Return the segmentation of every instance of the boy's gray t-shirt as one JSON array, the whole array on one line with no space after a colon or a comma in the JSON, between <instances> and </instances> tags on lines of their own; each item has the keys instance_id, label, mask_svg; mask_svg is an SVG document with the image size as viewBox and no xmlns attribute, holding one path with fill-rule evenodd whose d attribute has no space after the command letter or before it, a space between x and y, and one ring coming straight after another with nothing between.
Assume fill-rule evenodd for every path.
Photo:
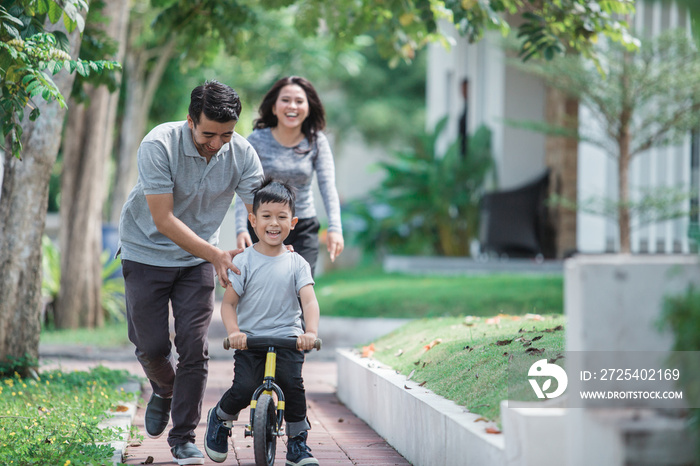
<instances>
[{"instance_id":1,"label":"boy's gray t-shirt","mask_svg":"<svg viewBox=\"0 0 700 466\"><path fill-rule=\"evenodd\" d=\"M137 183L131 192L122 210L120 221L120 243L122 259L134 261L154 266L173 267L197 265L205 261L185 251L156 229L145 195L173 193L173 213L197 235L214 246L218 244L220 226L231 205L235 192L247 204L252 204L253 190L263 178L262 167L254 149L245 138L236 133L208 163L198 152L193 142L191 130L186 121L161 124L152 130L143 140L138 150L137 159L139 174Z\"/></svg>"},{"instance_id":2,"label":"boy's gray t-shirt","mask_svg":"<svg viewBox=\"0 0 700 466\"><path fill-rule=\"evenodd\" d=\"M298 253L287 251L282 255L271 257L258 252L252 247L248 247L241 253L235 256L233 261L240 271L240 276L229 271L228 275L234 290L240 296L237 308L238 325L241 331L251 336L270 336L279 337L298 336L304 333L302 325L302 312L298 298L299 292L304 286L314 283L308 263Z\"/></svg>"}]
</instances>

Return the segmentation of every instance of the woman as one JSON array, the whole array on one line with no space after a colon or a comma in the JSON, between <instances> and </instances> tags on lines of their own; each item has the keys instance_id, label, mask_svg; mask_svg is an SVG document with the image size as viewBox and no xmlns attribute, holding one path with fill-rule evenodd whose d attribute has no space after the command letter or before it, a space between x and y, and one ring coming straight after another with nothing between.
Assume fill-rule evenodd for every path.
<instances>
[{"instance_id":1,"label":"woman","mask_svg":"<svg viewBox=\"0 0 700 466\"><path fill-rule=\"evenodd\" d=\"M315 210L312 189L312 180L315 173L328 218L327 248L332 262L342 253L344 246L340 214L340 205L335 182L335 167L328 139L322 131L325 126L325 112L317 92L309 81L301 77L293 76L279 79L265 95L259 108L259 117L254 124L254 131L247 139L257 151L266 176L288 181L296 190L296 216L300 219L285 242L309 262L313 276L318 255L318 233L320 225ZM238 247L242 248L252 245L258 239L247 221L247 212L243 203L236 198L236 230Z\"/></svg>"}]
</instances>

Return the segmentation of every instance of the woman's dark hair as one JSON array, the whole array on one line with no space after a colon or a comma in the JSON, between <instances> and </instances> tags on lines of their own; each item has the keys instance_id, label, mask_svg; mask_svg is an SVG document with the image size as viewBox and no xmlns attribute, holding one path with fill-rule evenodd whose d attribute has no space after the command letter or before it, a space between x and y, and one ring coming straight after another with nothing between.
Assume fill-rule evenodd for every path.
<instances>
[{"instance_id":1,"label":"woman's dark hair","mask_svg":"<svg viewBox=\"0 0 700 466\"><path fill-rule=\"evenodd\" d=\"M290 76L279 79L270 89L263 98L259 108L259 118L254 121L254 128L257 129L277 127L278 121L277 117L273 114L272 109L283 87L293 84L300 86L305 91L309 107L309 114L302 124L302 132L312 145L315 141L317 132L323 130L325 126L325 112L321 101L313 85L305 78L297 76Z\"/></svg>"},{"instance_id":2,"label":"woman's dark hair","mask_svg":"<svg viewBox=\"0 0 700 466\"><path fill-rule=\"evenodd\" d=\"M261 203L277 203L288 204L290 208L293 217L295 214L295 199L296 197L294 188L287 182L269 177L266 177L254 192L254 197L252 211L255 215Z\"/></svg>"},{"instance_id":3,"label":"woman's dark hair","mask_svg":"<svg viewBox=\"0 0 700 466\"><path fill-rule=\"evenodd\" d=\"M191 99L188 112L195 125L199 124L200 115L204 114L208 119L220 123L224 123L239 119L242 107L240 99L235 90L228 86L217 81L206 81L205 83L193 89L191 93Z\"/></svg>"}]
</instances>

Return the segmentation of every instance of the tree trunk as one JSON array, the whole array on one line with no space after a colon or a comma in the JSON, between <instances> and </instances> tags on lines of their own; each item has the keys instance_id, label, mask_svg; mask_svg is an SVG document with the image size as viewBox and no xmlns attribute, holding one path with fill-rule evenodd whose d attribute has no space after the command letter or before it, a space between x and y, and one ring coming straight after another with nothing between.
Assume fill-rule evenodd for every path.
<instances>
[{"instance_id":1,"label":"tree trunk","mask_svg":"<svg viewBox=\"0 0 700 466\"><path fill-rule=\"evenodd\" d=\"M546 141L546 164L550 171L550 179L549 194L558 196L573 202L577 202L577 181L578 141L574 138L547 136ZM577 211L554 205L549 208L550 223L554 238L543 247L545 257L565 258L577 249ZM547 88L547 123L557 126L573 129L578 128L578 101L553 88Z\"/></svg>"},{"instance_id":2,"label":"tree trunk","mask_svg":"<svg viewBox=\"0 0 700 466\"><path fill-rule=\"evenodd\" d=\"M0 202L0 362L21 358L38 358L38 346L41 327L40 316L42 303L41 288L41 241L44 230L48 198L48 183L61 140L61 132L66 108L60 108L57 102L48 103L40 99L35 99L42 115L34 122L29 122L26 111L23 123L23 160L21 161L6 153L4 157L4 172ZM69 95L75 75L62 71L52 78L63 95ZM69 34L71 56L75 58L79 49L81 38L77 29ZM62 22L56 25L46 22L47 30L61 29L66 32Z\"/></svg>"},{"instance_id":3,"label":"tree trunk","mask_svg":"<svg viewBox=\"0 0 700 466\"><path fill-rule=\"evenodd\" d=\"M629 186L628 179L630 160L630 138L629 125L625 124L621 129L618 141L619 148L618 171L619 201L618 214L620 253L631 253L631 224L629 205Z\"/></svg>"},{"instance_id":4,"label":"tree trunk","mask_svg":"<svg viewBox=\"0 0 700 466\"><path fill-rule=\"evenodd\" d=\"M60 239L61 261L61 285L55 308L55 323L57 328L99 327L104 323L104 317L101 302L101 287L102 283L100 255L102 251L102 209L105 193L105 167L111 155L113 130L119 94L110 92L105 86L87 87L88 104L73 104L68 120L63 147L63 168L61 188L61 218ZM115 1L107 3L100 13L110 20L105 27L105 33L116 41L124 39L128 14L128 1ZM113 59L121 60L119 51Z\"/></svg>"},{"instance_id":5,"label":"tree trunk","mask_svg":"<svg viewBox=\"0 0 700 466\"><path fill-rule=\"evenodd\" d=\"M156 50L140 50L136 42L141 32L142 24L132 24L129 36L133 39L129 44L125 60L126 84L126 91L123 118L120 130L117 158L117 164L111 202L109 219L112 224L118 224L122 208L130 192L137 180L136 154L141 141L145 135L148 115L151 106L158 86L168 63L175 51L175 39L168 40L164 46ZM157 60L149 74L147 65L151 56L156 56Z\"/></svg>"},{"instance_id":6,"label":"tree trunk","mask_svg":"<svg viewBox=\"0 0 700 466\"><path fill-rule=\"evenodd\" d=\"M619 151L618 160L618 185L619 189L618 210L618 222L620 253L631 254L631 220L629 202L629 169L631 158L630 149L631 141L630 126L632 118L632 98L629 80L630 74L629 70L632 57L631 52L625 51L622 58L625 69L621 76L621 93L620 98L621 108L617 138Z\"/></svg>"}]
</instances>

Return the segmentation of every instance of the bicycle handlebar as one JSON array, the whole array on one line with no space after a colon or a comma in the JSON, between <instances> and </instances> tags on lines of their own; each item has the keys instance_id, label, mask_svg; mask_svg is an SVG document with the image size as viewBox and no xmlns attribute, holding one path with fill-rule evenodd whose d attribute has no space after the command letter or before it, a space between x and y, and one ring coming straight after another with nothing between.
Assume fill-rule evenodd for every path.
<instances>
[{"instance_id":1,"label":"bicycle handlebar","mask_svg":"<svg viewBox=\"0 0 700 466\"><path fill-rule=\"evenodd\" d=\"M248 336L246 342L248 349L264 349L271 346L288 349L297 349L297 337L281 337L259 336ZM322 339L317 338L314 343L314 347L316 350L320 350L322 345ZM224 349L228 351L231 347L228 337L225 337L223 343Z\"/></svg>"}]
</instances>

